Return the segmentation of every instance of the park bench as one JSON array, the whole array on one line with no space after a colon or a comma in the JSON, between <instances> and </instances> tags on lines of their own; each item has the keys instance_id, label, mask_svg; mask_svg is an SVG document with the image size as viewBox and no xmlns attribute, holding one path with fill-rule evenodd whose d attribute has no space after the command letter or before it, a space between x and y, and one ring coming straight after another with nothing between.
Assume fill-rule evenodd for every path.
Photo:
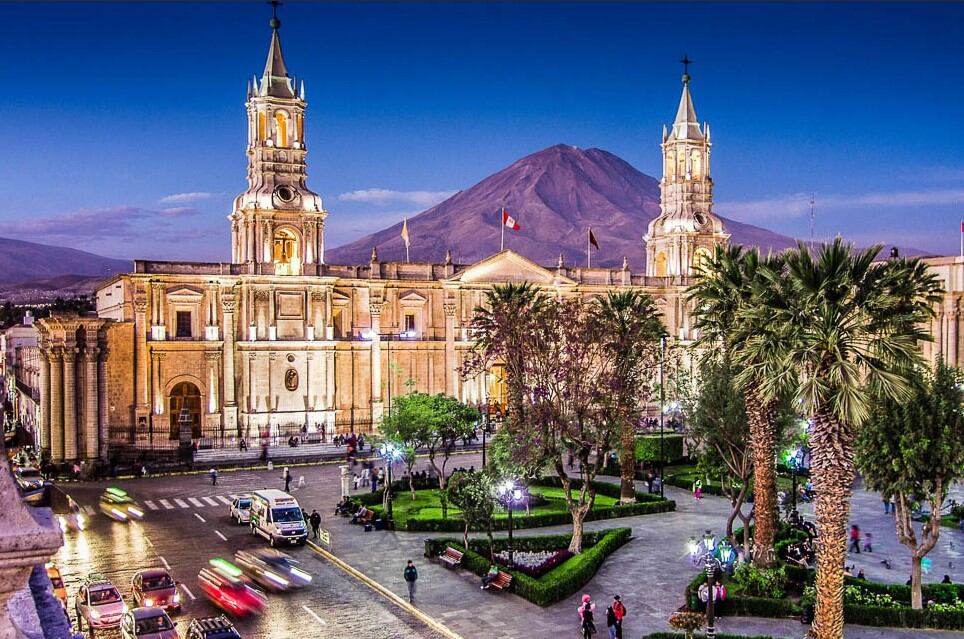
<instances>
[{"instance_id":1,"label":"park bench","mask_svg":"<svg viewBox=\"0 0 964 639\"><path fill-rule=\"evenodd\" d=\"M463 558L463 553L450 547L447 547L444 552L439 555L440 561L451 567L455 567L460 566Z\"/></svg>"},{"instance_id":2,"label":"park bench","mask_svg":"<svg viewBox=\"0 0 964 639\"><path fill-rule=\"evenodd\" d=\"M488 584L488 589L507 590L511 584L513 577L506 572L500 571L497 577Z\"/></svg>"},{"instance_id":3,"label":"park bench","mask_svg":"<svg viewBox=\"0 0 964 639\"><path fill-rule=\"evenodd\" d=\"M375 512L371 510L367 510L364 514L354 517L353 523L365 525L369 525L374 523L375 517Z\"/></svg>"}]
</instances>

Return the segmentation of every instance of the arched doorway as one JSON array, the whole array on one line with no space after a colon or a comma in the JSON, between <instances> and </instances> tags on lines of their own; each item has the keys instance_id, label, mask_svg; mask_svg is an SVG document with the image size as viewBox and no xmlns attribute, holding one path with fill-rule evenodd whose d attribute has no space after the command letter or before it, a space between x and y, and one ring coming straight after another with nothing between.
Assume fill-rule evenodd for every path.
<instances>
[{"instance_id":1,"label":"arched doorway","mask_svg":"<svg viewBox=\"0 0 964 639\"><path fill-rule=\"evenodd\" d=\"M490 417L496 418L501 417L505 414L508 398L507 375L506 366L502 363L494 363L486 375L486 395L488 399L488 409L490 413Z\"/></svg>"},{"instance_id":2,"label":"arched doorway","mask_svg":"<svg viewBox=\"0 0 964 639\"><path fill-rule=\"evenodd\" d=\"M201 435L201 421L202 409L201 394L197 386L190 382L182 382L175 385L171 390L169 397L170 439L179 439L182 410L186 409L190 417L191 439L199 439Z\"/></svg>"},{"instance_id":3,"label":"arched doorway","mask_svg":"<svg viewBox=\"0 0 964 639\"><path fill-rule=\"evenodd\" d=\"M654 269L656 277L663 277L667 276L667 256L665 252L661 251L656 254L655 263L655 269Z\"/></svg>"},{"instance_id":4,"label":"arched doorway","mask_svg":"<svg viewBox=\"0 0 964 639\"><path fill-rule=\"evenodd\" d=\"M275 275L296 275L300 274L300 255L298 237L291 229L279 229L275 234L273 240L273 261L275 265Z\"/></svg>"}]
</instances>

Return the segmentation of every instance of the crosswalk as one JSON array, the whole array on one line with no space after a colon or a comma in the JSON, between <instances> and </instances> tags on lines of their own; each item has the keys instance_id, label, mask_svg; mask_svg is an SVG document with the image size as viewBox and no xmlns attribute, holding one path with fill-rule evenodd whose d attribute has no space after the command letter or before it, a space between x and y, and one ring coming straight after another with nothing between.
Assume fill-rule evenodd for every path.
<instances>
[{"instance_id":1,"label":"crosswalk","mask_svg":"<svg viewBox=\"0 0 964 639\"><path fill-rule=\"evenodd\" d=\"M193 497L179 498L172 498L174 503L167 499L146 500L142 503L151 511L184 509L193 508L220 507L230 505L232 501L239 496L235 494L228 495L206 496L198 498Z\"/></svg>"}]
</instances>

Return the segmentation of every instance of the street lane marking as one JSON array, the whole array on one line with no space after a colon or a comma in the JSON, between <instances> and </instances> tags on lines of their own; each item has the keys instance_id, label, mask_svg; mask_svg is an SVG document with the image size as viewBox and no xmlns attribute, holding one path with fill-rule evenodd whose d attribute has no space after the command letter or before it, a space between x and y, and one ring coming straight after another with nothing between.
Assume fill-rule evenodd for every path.
<instances>
[{"instance_id":1,"label":"street lane marking","mask_svg":"<svg viewBox=\"0 0 964 639\"><path fill-rule=\"evenodd\" d=\"M163 556L159 556L159 558L162 563L169 572L172 569L167 561Z\"/></svg>"},{"instance_id":2,"label":"street lane marking","mask_svg":"<svg viewBox=\"0 0 964 639\"><path fill-rule=\"evenodd\" d=\"M311 616L322 625L327 625L327 623L319 616L306 605L303 605L302 608Z\"/></svg>"},{"instance_id":3,"label":"street lane marking","mask_svg":"<svg viewBox=\"0 0 964 639\"><path fill-rule=\"evenodd\" d=\"M186 502L178 498L174 498L175 503L181 508L185 508L185 509L190 507Z\"/></svg>"},{"instance_id":4,"label":"street lane marking","mask_svg":"<svg viewBox=\"0 0 964 639\"><path fill-rule=\"evenodd\" d=\"M206 520L199 514L195 512L196 513L193 513L195 517L201 521L202 523L206 523Z\"/></svg>"},{"instance_id":5,"label":"street lane marking","mask_svg":"<svg viewBox=\"0 0 964 639\"><path fill-rule=\"evenodd\" d=\"M196 598L195 596L187 586L183 584L180 584L180 588L185 591L185 592L193 602Z\"/></svg>"},{"instance_id":6,"label":"street lane marking","mask_svg":"<svg viewBox=\"0 0 964 639\"><path fill-rule=\"evenodd\" d=\"M203 500L207 503L212 506L216 506L219 504L215 500L210 497L202 497Z\"/></svg>"},{"instance_id":7,"label":"street lane marking","mask_svg":"<svg viewBox=\"0 0 964 639\"><path fill-rule=\"evenodd\" d=\"M226 541L227 541L227 539L220 531L216 530L214 532L221 540Z\"/></svg>"},{"instance_id":8,"label":"street lane marking","mask_svg":"<svg viewBox=\"0 0 964 639\"><path fill-rule=\"evenodd\" d=\"M192 497L187 498L190 503L196 507L204 507L204 505L201 501L196 498Z\"/></svg>"},{"instance_id":9,"label":"street lane marking","mask_svg":"<svg viewBox=\"0 0 964 639\"><path fill-rule=\"evenodd\" d=\"M170 502L168 500L164 499L160 499L159 501L162 506L166 509L172 509L174 508Z\"/></svg>"},{"instance_id":10,"label":"street lane marking","mask_svg":"<svg viewBox=\"0 0 964 639\"><path fill-rule=\"evenodd\" d=\"M236 499L240 496L236 494L229 494L229 498L232 500Z\"/></svg>"},{"instance_id":11,"label":"street lane marking","mask_svg":"<svg viewBox=\"0 0 964 639\"><path fill-rule=\"evenodd\" d=\"M158 510L159 508L153 501L149 500L145 500L145 505L151 510Z\"/></svg>"},{"instance_id":12,"label":"street lane marking","mask_svg":"<svg viewBox=\"0 0 964 639\"><path fill-rule=\"evenodd\" d=\"M230 499L226 497L222 496L215 497L225 505L229 505L232 503Z\"/></svg>"}]
</instances>

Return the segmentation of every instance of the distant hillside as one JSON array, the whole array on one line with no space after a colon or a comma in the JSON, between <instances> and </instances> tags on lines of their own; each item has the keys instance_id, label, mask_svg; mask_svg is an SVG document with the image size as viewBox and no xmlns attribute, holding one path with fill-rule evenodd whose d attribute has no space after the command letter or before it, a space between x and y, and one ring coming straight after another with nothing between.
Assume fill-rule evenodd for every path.
<instances>
[{"instance_id":1,"label":"distant hillside","mask_svg":"<svg viewBox=\"0 0 964 639\"><path fill-rule=\"evenodd\" d=\"M553 264L562 252L570 265L585 264L587 228L591 226L601 248L593 253L593 265L619 266L625 255L634 269L642 269L645 259L644 235L649 222L659 214L659 181L642 173L617 156L599 149L583 149L566 145L556 145L522 158L495 174L408 220L412 261L441 261L447 248L463 263L475 262L499 251L500 231L499 208L504 206L522 227L519 232L506 231L506 247L543 264ZM383 260L404 260L405 252L400 235L400 223L342 246L326 251L326 261L333 264L361 264L367 262L374 246ZM735 243L777 250L795 246L795 239L759 227L725 219L726 228Z\"/></svg>"},{"instance_id":2,"label":"distant hillside","mask_svg":"<svg viewBox=\"0 0 964 639\"><path fill-rule=\"evenodd\" d=\"M104 278L116 273L132 270L132 261L108 258L84 251L63 247L46 245L7 238L0 238L0 282L5 284L49 279L64 275L96 277Z\"/></svg>"}]
</instances>

